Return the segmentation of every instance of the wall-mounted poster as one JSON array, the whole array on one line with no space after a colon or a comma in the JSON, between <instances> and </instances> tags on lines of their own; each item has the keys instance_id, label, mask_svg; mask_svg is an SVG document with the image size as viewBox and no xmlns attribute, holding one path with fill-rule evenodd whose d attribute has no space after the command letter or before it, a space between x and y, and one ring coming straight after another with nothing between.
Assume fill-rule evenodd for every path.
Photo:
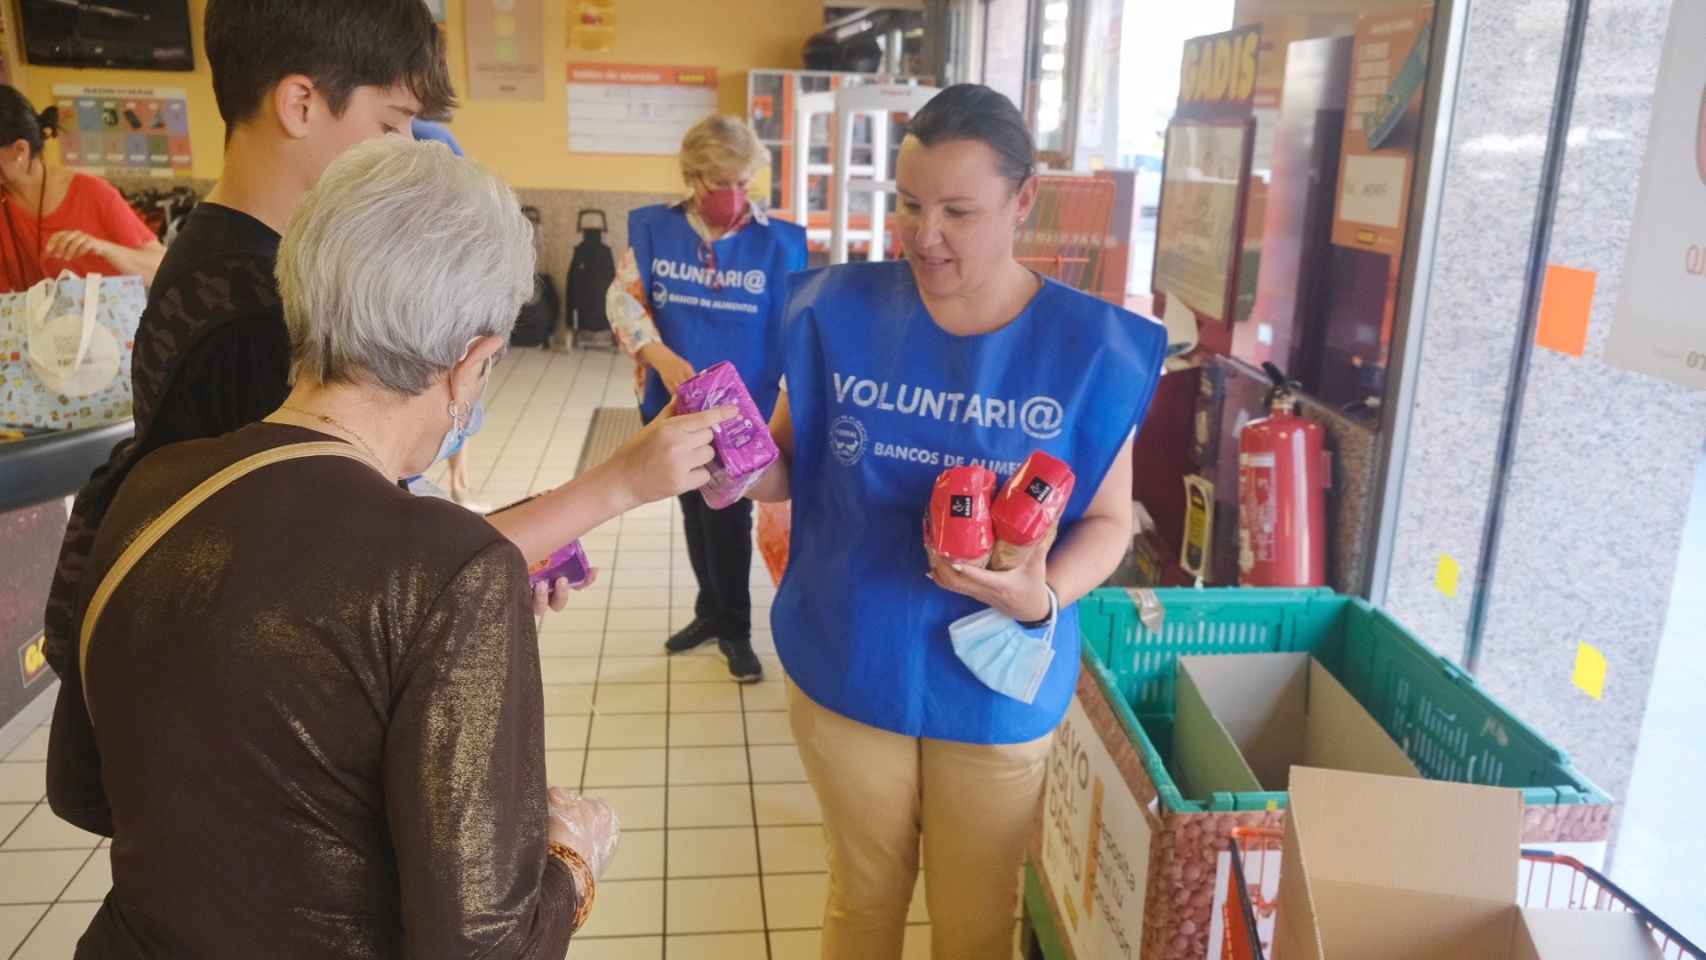
<instances>
[{"instance_id":1,"label":"wall-mounted poster","mask_svg":"<svg viewBox=\"0 0 1706 960\"><path fill-rule=\"evenodd\" d=\"M1179 299L1199 316L1224 321L1230 319L1252 138L1249 120L1224 122L1175 121L1169 129L1166 144L1153 285L1157 291Z\"/></svg>"},{"instance_id":2,"label":"wall-mounted poster","mask_svg":"<svg viewBox=\"0 0 1706 960\"><path fill-rule=\"evenodd\" d=\"M464 24L469 75L469 96L475 99L544 100L543 0L465 0Z\"/></svg>"},{"instance_id":3,"label":"wall-mounted poster","mask_svg":"<svg viewBox=\"0 0 1706 960\"><path fill-rule=\"evenodd\" d=\"M1433 13L1431 6L1405 12L1371 15L1359 18L1352 57L1351 87L1341 154L1339 195L1332 239L1335 244L1396 256L1402 248L1417 147L1420 139L1421 106L1427 75Z\"/></svg>"},{"instance_id":4,"label":"wall-mounted poster","mask_svg":"<svg viewBox=\"0 0 1706 960\"><path fill-rule=\"evenodd\" d=\"M1706 287L1706 139L1706 60L1699 56L1699 37L1706 35L1706 3L1675 3L1658 74L1636 212L1625 257L1621 291L1607 345L1607 361L1620 367L1697 389L1706 389L1706 317L1698 306Z\"/></svg>"},{"instance_id":5,"label":"wall-mounted poster","mask_svg":"<svg viewBox=\"0 0 1706 960\"><path fill-rule=\"evenodd\" d=\"M61 115L61 158L67 166L109 175L190 176L193 163L186 91L178 88L124 88L66 85L54 85L53 93Z\"/></svg>"},{"instance_id":6,"label":"wall-mounted poster","mask_svg":"<svg viewBox=\"0 0 1706 960\"><path fill-rule=\"evenodd\" d=\"M1188 40L1183 51L1179 100L1165 148L1152 289L1162 300L1178 299L1203 322L1201 345L1222 352L1229 347L1244 220L1248 206L1248 185L1254 136L1252 105L1257 88L1261 29L1248 28Z\"/></svg>"},{"instance_id":7,"label":"wall-mounted poster","mask_svg":"<svg viewBox=\"0 0 1706 960\"><path fill-rule=\"evenodd\" d=\"M628 154L674 156L679 152L683 137L695 123L718 110L717 74L714 68L571 63L567 69L569 151L575 153Z\"/></svg>"}]
</instances>

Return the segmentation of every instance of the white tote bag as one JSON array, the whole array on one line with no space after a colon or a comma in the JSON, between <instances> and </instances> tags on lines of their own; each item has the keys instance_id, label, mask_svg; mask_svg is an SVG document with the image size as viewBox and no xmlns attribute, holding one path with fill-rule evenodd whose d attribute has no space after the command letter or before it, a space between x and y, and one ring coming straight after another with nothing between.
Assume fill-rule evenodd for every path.
<instances>
[{"instance_id":1,"label":"white tote bag","mask_svg":"<svg viewBox=\"0 0 1706 960\"><path fill-rule=\"evenodd\" d=\"M0 424L51 429L72 429L121 421L131 416L131 357L136 329L147 295L139 277L62 276L42 281L23 293L0 295Z\"/></svg>"}]
</instances>

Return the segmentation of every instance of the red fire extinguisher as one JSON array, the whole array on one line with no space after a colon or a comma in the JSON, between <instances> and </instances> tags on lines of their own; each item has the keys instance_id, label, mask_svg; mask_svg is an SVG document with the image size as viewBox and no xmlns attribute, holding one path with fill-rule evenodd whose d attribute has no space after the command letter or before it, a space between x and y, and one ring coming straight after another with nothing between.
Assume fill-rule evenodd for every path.
<instances>
[{"instance_id":1,"label":"red fire extinguisher","mask_svg":"<svg viewBox=\"0 0 1706 960\"><path fill-rule=\"evenodd\" d=\"M1240 585L1267 587L1310 587L1326 585L1326 492L1331 483L1331 460L1325 449L1323 427L1297 414L1299 385L1290 381L1273 364L1263 364L1275 386L1268 395L1269 416L1245 425L1239 440L1239 547Z\"/></svg>"}]
</instances>

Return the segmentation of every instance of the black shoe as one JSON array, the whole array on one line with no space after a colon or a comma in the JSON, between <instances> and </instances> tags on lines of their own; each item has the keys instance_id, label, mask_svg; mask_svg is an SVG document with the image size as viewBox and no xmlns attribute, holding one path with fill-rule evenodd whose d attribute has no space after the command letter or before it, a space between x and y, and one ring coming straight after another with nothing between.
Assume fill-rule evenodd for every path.
<instances>
[{"instance_id":1,"label":"black shoe","mask_svg":"<svg viewBox=\"0 0 1706 960\"><path fill-rule=\"evenodd\" d=\"M677 654L692 650L717 637L718 631L713 623L707 620L696 618L688 626L671 636L666 642L666 653Z\"/></svg>"},{"instance_id":2,"label":"black shoe","mask_svg":"<svg viewBox=\"0 0 1706 960\"><path fill-rule=\"evenodd\" d=\"M727 659L731 676L737 683L746 684L758 683L763 679L764 673L762 665L752 648L750 639L732 640L719 640L719 649Z\"/></svg>"}]
</instances>

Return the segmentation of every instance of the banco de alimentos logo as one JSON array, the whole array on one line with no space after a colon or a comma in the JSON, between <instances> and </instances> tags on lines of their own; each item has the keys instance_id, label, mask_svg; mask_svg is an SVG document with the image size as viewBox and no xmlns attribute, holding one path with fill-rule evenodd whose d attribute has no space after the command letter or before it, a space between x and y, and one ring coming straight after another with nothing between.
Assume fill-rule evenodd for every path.
<instances>
[{"instance_id":1,"label":"banco de alimentos logo","mask_svg":"<svg viewBox=\"0 0 1706 960\"><path fill-rule=\"evenodd\" d=\"M868 434L864 425L859 419L851 416L841 416L831 423L829 434L829 440L832 452L836 460L845 466L854 466L862 459L869 442Z\"/></svg>"}]
</instances>

